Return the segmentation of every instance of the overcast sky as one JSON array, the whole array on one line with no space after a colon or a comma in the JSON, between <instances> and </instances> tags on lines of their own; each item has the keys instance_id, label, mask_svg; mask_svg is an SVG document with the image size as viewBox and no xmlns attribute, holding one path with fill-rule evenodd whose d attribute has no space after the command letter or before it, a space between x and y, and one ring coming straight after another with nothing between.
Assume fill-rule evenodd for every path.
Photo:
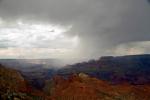
<instances>
[{"instance_id":1,"label":"overcast sky","mask_svg":"<svg viewBox=\"0 0 150 100\"><path fill-rule=\"evenodd\" d=\"M90 59L94 58L98 58L104 55L122 55L137 54L150 53L150 4L149 0L0 0L0 58L52 58L80 60Z\"/></svg>"}]
</instances>

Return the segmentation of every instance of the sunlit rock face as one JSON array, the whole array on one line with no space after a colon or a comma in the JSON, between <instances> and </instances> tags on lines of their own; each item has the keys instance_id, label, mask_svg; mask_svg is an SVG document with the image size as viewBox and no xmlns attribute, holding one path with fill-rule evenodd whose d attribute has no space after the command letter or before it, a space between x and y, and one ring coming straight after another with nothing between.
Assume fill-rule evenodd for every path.
<instances>
[{"instance_id":1,"label":"sunlit rock face","mask_svg":"<svg viewBox=\"0 0 150 100\"><path fill-rule=\"evenodd\" d=\"M113 85L106 81L100 80L89 76L83 73L79 73L81 74L76 74L70 75L68 79L64 79L60 76L55 76L52 81L47 82L46 86L47 90L44 92L51 94L51 97L54 99L64 99L66 98L70 100L108 100L115 100L120 99L120 100L124 99L129 100L135 100L139 99L148 100L149 97L150 99L149 93L150 95L149 88L150 90L149 85L140 85L142 86L131 85L127 83L123 83L118 85ZM47 88L48 87L50 88Z\"/></svg>"}]
</instances>

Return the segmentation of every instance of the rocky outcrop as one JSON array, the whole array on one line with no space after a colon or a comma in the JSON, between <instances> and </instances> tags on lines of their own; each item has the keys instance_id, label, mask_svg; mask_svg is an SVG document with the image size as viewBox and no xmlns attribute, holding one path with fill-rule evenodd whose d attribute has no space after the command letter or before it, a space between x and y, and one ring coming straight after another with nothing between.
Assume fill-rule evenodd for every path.
<instances>
[{"instance_id":1,"label":"rocky outcrop","mask_svg":"<svg viewBox=\"0 0 150 100\"><path fill-rule=\"evenodd\" d=\"M105 81L100 80L95 78L90 77L87 75L83 73L79 73L81 74L75 74L71 75L68 79L65 79L60 76L55 77L54 80L53 88L53 92L51 95L51 99L54 100L149 100L150 98L150 85L143 85L139 86L131 85L127 83L125 83L118 85L113 85Z\"/></svg>"},{"instance_id":2,"label":"rocky outcrop","mask_svg":"<svg viewBox=\"0 0 150 100\"><path fill-rule=\"evenodd\" d=\"M15 96L19 98L24 98L24 96L23 92L26 92L27 90L26 83L24 79L18 71L8 68L3 67L5 66L0 65L0 94L1 98L5 100L5 99L14 98L15 98Z\"/></svg>"},{"instance_id":3,"label":"rocky outcrop","mask_svg":"<svg viewBox=\"0 0 150 100\"><path fill-rule=\"evenodd\" d=\"M99 78L100 79L107 80L115 84L120 83L126 81L127 81L132 84L138 84L136 85L145 84L150 84L150 55L132 55L128 56L120 56L116 57L110 56L102 57L98 60L91 60L87 62L78 63L73 65L66 66L64 69L61 69L56 73L62 76L66 77L72 74L73 73L82 73L82 72L87 74L93 77Z\"/></svg>"},{"instance_id":4,"label":"rocky outcrop","mask_svg":"<svg viewBox=\"0 0 150 100\"><path fill-rule=\"evenodd\" d=\"M7 68L4 66L0 64L0 100L33 100L33 98L43 98L44 94L42 93L40 92L42 91L35 90L32 88L22 76L19 71L13 69Z\"/></svg>"}]
</instances>

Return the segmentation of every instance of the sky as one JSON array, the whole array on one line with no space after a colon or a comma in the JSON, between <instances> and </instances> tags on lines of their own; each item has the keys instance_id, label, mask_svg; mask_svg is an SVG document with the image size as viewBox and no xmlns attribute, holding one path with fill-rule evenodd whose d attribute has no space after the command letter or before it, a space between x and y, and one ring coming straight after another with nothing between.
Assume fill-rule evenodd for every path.
<instances>
[{"instance_id":1,"label":"sky","mask_svg":"<svg viewBox=\"0 0 150 100\"><path fill-rule=\"evenodd\" d=\"M21 59L24 58L32 59L41 58L41 59L50 58L65 59L69 61L78 61L90 59L96 59L102 56L113 55L115 56L122 55L147 54L150 53L150 0L0 0L0 59L15 58Z\"/></svg>"}]
</instances>

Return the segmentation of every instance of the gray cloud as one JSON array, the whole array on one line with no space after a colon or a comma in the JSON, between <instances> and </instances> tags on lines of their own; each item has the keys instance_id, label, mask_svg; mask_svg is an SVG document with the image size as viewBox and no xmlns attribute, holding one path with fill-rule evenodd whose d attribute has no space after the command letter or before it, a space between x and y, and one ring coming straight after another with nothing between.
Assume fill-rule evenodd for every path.
<instances>
[{"instance_id":1,"label":"gray cloud","mask_svg":"<svg viewBox=\"0 0 150 100\"><path fill-rule=\"evenodd\" d=\"M80 56L90 57L93 58L98 57L102 55L109 55L106 51L121 44L124 44L132 42L145 41L150 41L150 27L149 29L150 23L150 6L147 0L2 0L0 3L0 16L8 21L16 19L23 18L27 20L31 20L45 22L62 25L66 26L67 25L72 25L72 29L65 33L66 35L73 36L78 35L80 39L80 43L77 50ZM0 46L3 47L5 46Z\"/></svg>"}]
</instances>

